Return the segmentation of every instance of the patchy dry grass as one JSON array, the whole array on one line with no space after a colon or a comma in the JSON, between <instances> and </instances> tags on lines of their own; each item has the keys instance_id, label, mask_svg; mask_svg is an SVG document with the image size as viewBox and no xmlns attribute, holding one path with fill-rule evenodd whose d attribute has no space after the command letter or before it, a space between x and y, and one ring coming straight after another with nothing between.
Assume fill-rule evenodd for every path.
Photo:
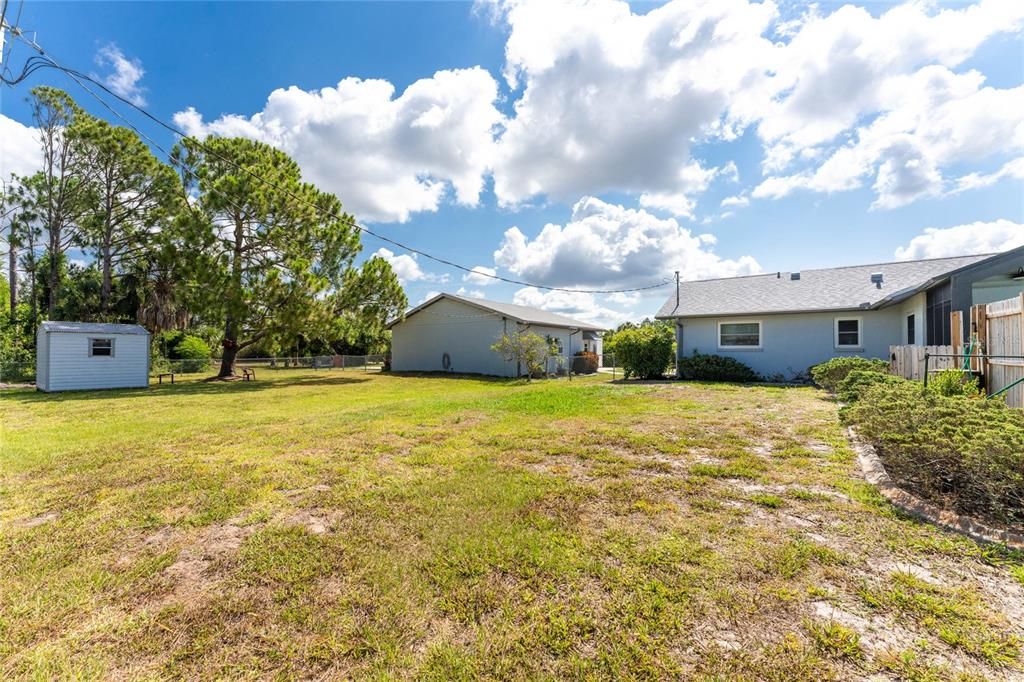
<instances>
[{"instance_id":1,"label":"patchy dry grass","mask_svg":"<svg viewBox=\"0 0 1024 682\"><path fill-rule=\"evenodd\" d=\"M561 678L855 679L876 676L914 680L1007 679L1022 676L1024 559L904 518L860 478L831 404L813 390L702 384L612 384L603 379L525 383L470 379L281 371L253 384L178 384L149 390L47 396L23 391L5 391L0 489L0 675L6 678L210 677Z\"/></svg>"}]
</instances>

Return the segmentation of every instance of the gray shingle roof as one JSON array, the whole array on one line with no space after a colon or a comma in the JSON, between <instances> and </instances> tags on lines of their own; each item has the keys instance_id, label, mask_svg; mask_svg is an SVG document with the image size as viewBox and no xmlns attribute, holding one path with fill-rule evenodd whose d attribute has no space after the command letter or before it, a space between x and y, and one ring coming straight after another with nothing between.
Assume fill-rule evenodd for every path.
<instances>
[{"instance_id":1,"label":"gray shingle roof","mask_svg":"<svg viewBox=\"0 0 1024 682\"><path fill-rule=\"evenodd\" d=\"M452 299L475 307L490 311L502 316L525 323L547 326L597 331L603 331L603 327L584 322L562 315L526 306L465 297L447 293L442 293L415 307L406 313L406 318L429 306L442 298ZM388 326L392 326L402 320L397 319L390 322Z\"/></svg>"},{"instance_id":2,"label":"gray shingle roof","mask_svg":"<svg viewBox=\"0 0 1024 682\"><path fill-rule=\"evenodd\" d=\"M719 279L680 282L678 309L674 291L657 314L658 318L843 310L879 307L902 300L957 270L989 258L989 254L968 256L807 270L801 271L799 279L793 280L788 272ZM883 273L881 288L871 281L872 273Z\"/></svg>"},{"instance_id":3,"label":"gray shingle roof","mask_svg":"<svg viewBox=\"0 0 1024 682\"><path fill-rule=\"evenodd\" d=\"M41 324L41 330L48 332L72 332L79 333L112 334L147 335L147 330L142 326L135 324L96 323L55 321L46 321Z\"/></svg>"}]
</instances>

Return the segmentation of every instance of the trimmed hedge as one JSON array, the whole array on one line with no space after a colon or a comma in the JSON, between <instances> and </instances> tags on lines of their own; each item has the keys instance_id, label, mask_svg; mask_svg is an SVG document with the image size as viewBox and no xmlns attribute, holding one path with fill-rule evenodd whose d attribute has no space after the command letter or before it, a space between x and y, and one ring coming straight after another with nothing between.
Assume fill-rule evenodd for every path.
<instances>
[{"instance_id":1,"label":"trimmed hedge","mask_svg":"<svg viewBox=\"0 0 1024 682\"><path fill-rule=\"evenodd\" d=\"M884 373L888 372L889 364L885 360L864 358L855 356L834 358L812 367L810 371L813 379L818 385L832 392L836 392L840 384L850 372L857 370Z\"/></svg>"},{"instance_id":2,"label":"trimmed hedge","mask_svg":"<svg viewBox=\"0 0 1024 682\"><path fill-rule=\"evenodd\" d=\"M694 350L693 356L679 359L679 374L681 378L691 380L723 381L732 382L753 382L758 381L762 378L751 368L745 364L733 358L716 355L702 354Z\"/></svg>"},{"instance_id":3,"label":"trimmed hedge","mask_svg":"<svg viewBox=\"0 0 1024 682\"><path fill-rule=\"evenodd\" d=\"M931 390L925 391L920 383L900 380L896 382L885 381L859 387L859 399L843 411L843 419L857 427L859 435L874 445L890 474L900 486L941 506L1002 524L1024 525L1024 412L1007 407L1003 401L961 396L948 397Z\"/></svg>"}]
</instances>

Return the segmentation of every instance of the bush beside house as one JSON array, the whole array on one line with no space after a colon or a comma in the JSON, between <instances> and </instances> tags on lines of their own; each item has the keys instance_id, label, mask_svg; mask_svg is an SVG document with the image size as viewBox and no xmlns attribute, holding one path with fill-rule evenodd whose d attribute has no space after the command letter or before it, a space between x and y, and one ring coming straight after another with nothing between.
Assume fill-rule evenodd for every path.
<instances>
[{"instance_id":1,"label":"bush beside house","mask_svg":"<svg viewBox=\"0 0 1024 682\"><path fill-rule=\"evenodd\" d=\"M617 363L623 366L624 378L659 379L663 377L672 360L673 348L673 338L652 326L643 326L635 329L625 329L616 333L614 346Z\"/></svg>"},{"instance_id":2,"label":"bush beside house","mask_svg":"<svg viewBox=\"0 0 1024 682\"><path fill-rule=\"evenodd\" d=\"M836 358L811 369L817 383L834 391L839 399L847 403L840 414L845 422L855 426L859 436L873 445L897 485L939 506L1003 525L1024 525L1024 412L1007 407L1004 401L985 399L974 380L965 381L963 373L952 369L935 375L927 389L920 383L887 374L885 362L851 358Z\"/></svg>"},{"instance_id":3,"label":"bush beside house","mask_svg":"<svg viewBox=\"0 0 1024 682\"><path fill-rule=\"evenodd\" d=\"M881 373L887 373L890 365L884 360L851 356L833 358L810 368L811 375L815 383L829 391L836 392L840 384L850 372L857 370Z\"/></svg>"},{"instance_id":4,"label":"bush beside house","mask_svg":"<svg viewBox=\"0 0 1024 682\"><path fill-rule=\"evenodd\" d=\"M693 355L679 359L679 375L681 379L734 382L753 382L762 379L754 370L745 364L733 358L716 355L704 354L694 351Z\"/></svg>"},{"instance_id":5,"label":"bush beside house","mask_svg":"<svg viewBox=\"0 0 1024 682\"><path fill-rule=\"evenodd\" d=\"M1024 412L1007 407L1004 402L965 394L946 396L930 386L927 392L920 383L900 379L862 386L857 401L844 410L843 419L856 426L859 435L874 445L891 476L904 488L941 506L1006 525L1024 525Z\"/></svg>"},{"instance_id":6,"label":"bush beside house","mask_svg":"<svg viewBox=\"0 0 1024 682\"><path fill-rule=\"evenodd\" d=\"M589 351L577 351L573 361L573 371L578 374L592 374L597 372L599 364L599 360L597 354Z\"/></svg>"}]
</instances>

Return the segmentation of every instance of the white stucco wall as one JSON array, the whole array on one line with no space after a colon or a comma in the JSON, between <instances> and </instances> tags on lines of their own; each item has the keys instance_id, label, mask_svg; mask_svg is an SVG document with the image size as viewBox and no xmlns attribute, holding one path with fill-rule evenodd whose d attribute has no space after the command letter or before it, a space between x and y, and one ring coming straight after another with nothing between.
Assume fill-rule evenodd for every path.
<instances>
[{"instance_id":1,"label":"white stucco wall","mask_svg":"<svg viewBox=\"0 0 1024 682\"><path fill-rule=\"evenodd\" d=\"M521 329L546 337L550 336L560 341L564 355L569 356L582 348L581 334L577 331L570 340L570 329L520 324L513 320L505 320L499 315L450 299L441 299L392 327L392 370L397 371L444 371L442 359L446 352L451 360L450 372L512 377L516 375L517 369L514 363L504 361L491 347L507 328L509 334ZM554 370L558 364L553 361L549 369ZM525 368L519 370L525 374Z\"/></svg>"},{"instance_id":2,"label":"white stucco wall","mask_svg":"<svg viewBox=\"0 0 1024 682\"><path fill-rule=\"evenodd\" d=\"M786 378L805 372L811 366L833 357L850 356L888 358L890 345L900 345L905 334L903 308L894 307L875 311L857 311L846 313L817 313L708 318L682 318L677 329L677 351L682 356L691 355L695 350L705 354L715 354L734 358L746 364L764 376L782 375ZM761 349L726 350L718 348L718 322L748 322L761 321ZM861 350L836 349L834 326L836 317L844 318L861 317Z\"/></svg>"},{"instance_id":3,"label":"white stucco wall","mask_svg":"<svg viewBox=\"0 0 1024 682\"><path fill-rule=\"evenodd\" d=\"M912 313L915 317L914 323L915 331L914 341L916 345L924 345L926 334L925 322L926 316L926 294L923 292L913 296L905 301L900 307L901 325L901 329L899 343L905 345L909 344L907 318Z\"/></svg>"},{"instance_id":4,"label":"white stucco wall","mask_svg":"<svg viewBox=\"0 0 1024 682\"><path fill-rule=\"evenodd\" d=\"M39 335L49 337L39 346L46 349L43 355L37 356L37 387L44 391L54 391L141 387L148 387L149 357L149 336L141 334L104 334L50 331ZM89 356L89 342L91 338L114 338L114 356ZM39 379L39 365L43 366L43 380Z\"/></svg>"}]
</instances>

